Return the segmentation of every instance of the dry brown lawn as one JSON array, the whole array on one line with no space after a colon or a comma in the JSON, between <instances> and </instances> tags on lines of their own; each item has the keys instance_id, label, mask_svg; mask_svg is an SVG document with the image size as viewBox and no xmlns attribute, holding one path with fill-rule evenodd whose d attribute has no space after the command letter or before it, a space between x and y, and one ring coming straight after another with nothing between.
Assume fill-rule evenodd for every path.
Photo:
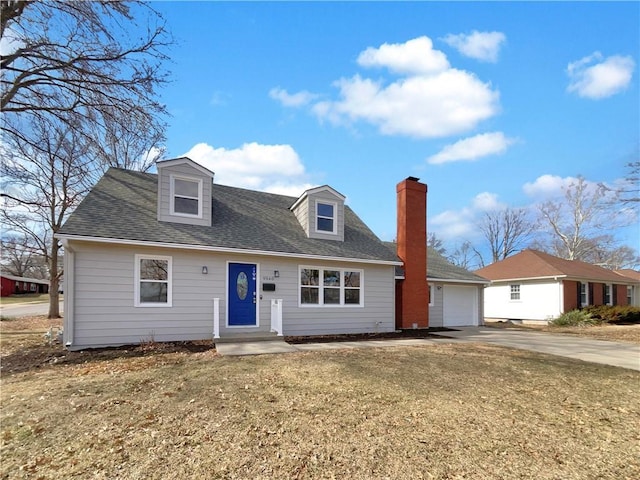
<instances>
[{"instance_id":1,"label":"dry brown lawn","mask_svg":"<svg viewBox=\"0 0 640 480\"><path fill-rule=\"evenodd\" d=\"M555 334L565 334L603 340L619 342L632 343L640 345L640 325L610 325L563 327L527 325L514 324L506 322L487 322L487 327L498 328L509 328L526 329Z\"/></svg>"},{"instance_id":2,"label":"dry brown lawn","mask_svg":"<svg viewBox=\"0 0 640 480\"><path fill-rule=\"evenodd\" d=\"M487 478L514 479L640 479L640 372L491 346L441 343L424 347L318 352L246 357L220 357L206 343L191 351L179 345L64 353L59 346L44 345L41 334L2 335L0 473L2 479L48 479L71 478L114 479L273 479L350 478L354 479Z\"/></svg>"}]
</instances>

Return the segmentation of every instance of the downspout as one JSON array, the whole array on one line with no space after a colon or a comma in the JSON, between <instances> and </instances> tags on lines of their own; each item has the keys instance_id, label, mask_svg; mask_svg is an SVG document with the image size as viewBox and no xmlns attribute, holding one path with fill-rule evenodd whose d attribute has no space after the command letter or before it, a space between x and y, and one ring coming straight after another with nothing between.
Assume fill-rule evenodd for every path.
<instances>
[{"instance_id":1,"label":"downspout","mask_svg":"<svg viewBox=\"0 0 640 480\"><path fill-rule=\"evenodd\" d=\"M71 247L68 240L64 239L61 242L64 249L64 309L63 332L63 339L66 349L73 346L74 325L75 283L75 252Z\"/></svg>"},{"instance_id":2,"label":"downspout","mask_svg":"<svg viewBox=\"0 0 640 480\"><path fill-rule=\"evenodd\" d=\"M558 277L554 277L554 279L558 284L559 293L558 302L558 310L560 316L564 313L564 283L563 281L559 281Z\"/></svg>"}]
</instances>

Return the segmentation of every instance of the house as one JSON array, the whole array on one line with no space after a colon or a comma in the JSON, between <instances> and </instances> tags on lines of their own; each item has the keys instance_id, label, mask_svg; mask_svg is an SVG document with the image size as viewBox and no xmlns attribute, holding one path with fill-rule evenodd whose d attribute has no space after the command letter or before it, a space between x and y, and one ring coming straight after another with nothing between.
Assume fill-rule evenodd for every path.
<instances>
[{"instance_id":1,"label":"house","mask_svg":"<svg viewBox=\"0 0 640 480\"><path fill-rule=\"evenodd\" d=\"M45 280L15 276L6 274L0 275L1 292L1 296L5 297L17 294L37 293L44 294L48 293L49 287L49 281Z\"/></svg>"},{"instance_id":2,"label":"house","mask_svg":"<svg viewBox=\"0 0 640 480\"><path fill-rule=\"evenodd\" d=\"M628 291L627 293L629 305L640 307L640 286L637 285L633 286L627 286ZM615 270L616 273L626 278L636 282L636 283L640 283L640 271L635 270L631 269L624 269L620 270Z\"/></svg>"},{"instance_id":3,"label":"house","mask_svg":"<svg viewBox=\"0 0 640 480\"><path fill-rule=\"evenodd\" d=\"M247 334L312 335L392 331L418 323L420 328L429 326L426 303L427 276L404 279L402 318L395 318L395 267L401 265L398 257L385 246L346 204L343 195L327 185L310 189L297 198L214 184L214 173L185 157L157 162L157 175L112 168L104 175L70 217L57 235L65 249L65 298L64 344L70 349L139 343L146 340L181 341L217 338ZM426 227L426 185L411 177L397 185L399 217L418 216ZM414 238L410 223L402 238Z\"/></svg>"},{"instance_id":4,"label":"house","mask_svg":"<svg viewBox=\"0 0 640 480\"><path fill-rule=\"evenodd\" d=\"M558 317L563 313L590 305L626 305L630 303L629 294L639 287L640 282L606 269L580 261L563 259L535 250L525 250L517 254L478 270L474 272L492 281L485 291L485 318L495 320L516 320L545 322Z\"/></svg>"},{"instance_id":5,"label":"house","mask_svg":"<svg viewBox=\"0 0 640 480\"><path fill-rule=\"evenodd\" d=\"M484 314L484 289L491 281L453 264L431 247L427 247L427 269L426 273L428 285L429 328L446 327L478 326L483 324ZM400 282L404 279L404 268L399 265L396 269L396 280ZM396 244L392 242L385 242L392 251L396 252Z\"/></svg>"}]
</instances>

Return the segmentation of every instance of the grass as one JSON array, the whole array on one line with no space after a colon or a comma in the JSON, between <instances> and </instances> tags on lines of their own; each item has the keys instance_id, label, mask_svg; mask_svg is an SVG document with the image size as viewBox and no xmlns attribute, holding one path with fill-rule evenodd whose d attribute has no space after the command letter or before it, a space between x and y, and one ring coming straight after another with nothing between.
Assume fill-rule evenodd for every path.
<instances>
[{"instance_id":1,"label":"grass","mask_svg":"<svg viewBox=\"0 0 640 480\"><path fill-rule=\"evenodd\" d=\"M378 479L463 478L614 479L639 478L640 372L484 345L440 343L425 347L317 352L245 357L219 357L212 348L192 353L179 348L105 350L60 356L61 348L46 346L38 335L2 335L0 478L87 478L150 479L173 478L205 479L264 478L303 479L328 478ZM6 367L19 356L41 355L40 361L10 373Z\"/></svg>"},{"instance_id":2,"label":"grass","mask_svg":"<svg viewBox=\"0 0 640 480\"><path fill-rule=\"evenodd\" d=\"M49 302L49 294L22 294L20 295L15 295L7 297L3 297L0 301L1 305L10 305L26 303L45 303ZM63 300L63 295L60 295L60 300Z\"/></svg>"},{"instance_id":3,"label":"grass","mask_svg":"<svg viewBox=\"0 0 640 480\"><path fill-rule=\"evenodd\" d=\"M620 325L604 324L596 325L566 326L519 324L514 324L507 322L487 322L486 326L492 328L512 328L544 332L555 334L564 334L602 340L629 343L640 345L640 325Z\"/></svg>"}]
</instances>

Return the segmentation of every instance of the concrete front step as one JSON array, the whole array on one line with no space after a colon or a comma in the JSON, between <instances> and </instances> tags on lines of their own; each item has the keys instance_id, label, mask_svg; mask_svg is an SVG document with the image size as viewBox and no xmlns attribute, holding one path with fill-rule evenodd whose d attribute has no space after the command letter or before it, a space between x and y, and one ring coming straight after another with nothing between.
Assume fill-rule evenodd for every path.
<instances>
[{"instance_id":1,"label":"concrete front step","mask_svg":"<svg viewBox=\"0 0 640 480\"><path fill-rule=\"evenodd\" d=\"M221 338L215 339L214 343L218 344L223 343L231 343L254 342L277 341L284 341L284 337L272 332L240 332L236 333L226 333L221 335Z\"/></svg>"}]
</instances>

